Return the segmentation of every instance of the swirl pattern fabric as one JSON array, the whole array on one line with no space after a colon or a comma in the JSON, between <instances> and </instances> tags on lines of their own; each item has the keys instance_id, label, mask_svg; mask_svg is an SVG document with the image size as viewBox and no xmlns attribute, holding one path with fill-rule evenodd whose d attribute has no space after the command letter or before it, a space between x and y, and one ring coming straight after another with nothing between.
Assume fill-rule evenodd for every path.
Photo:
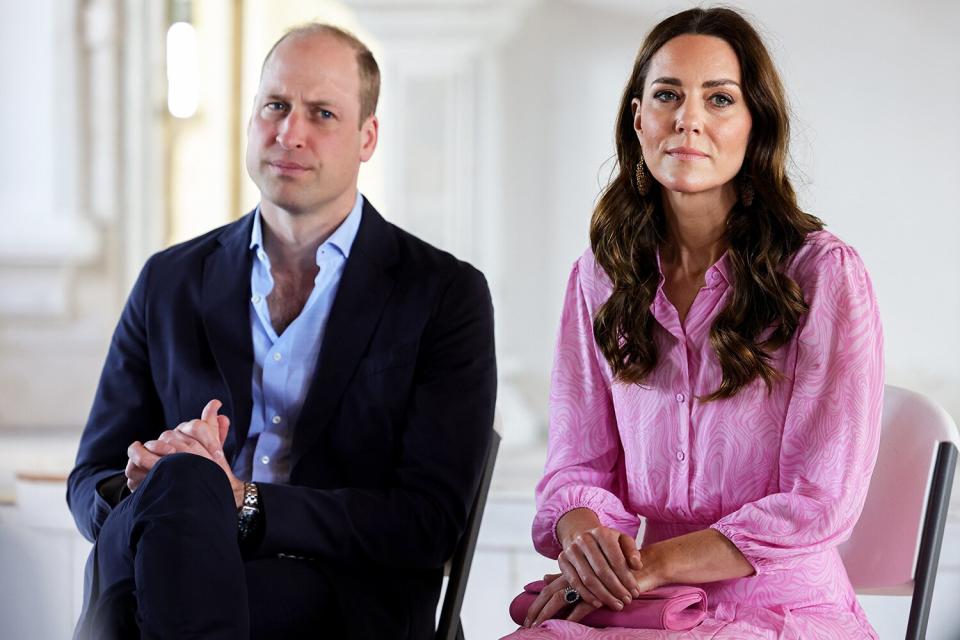
<instances>
[{"instance_id":1,"label":"swirl pattern fabric","mask_svg":"<svg viewBox=\"0 0 960 640\"><path fill-rule=\"evenodd\" d=\"M770 390L758 379L731 398L703 404L699 399L718 389L722 372L709 340L710 327L732 292L726 254L710 270L683 324L660 288L652 305L660 360L644 386L617 383L593 338L592 317L611 293L611 284L589 250L575 263L569 280L559 333L551 385L549 447L544 477L537 486L533 540L537 551L554 559L561 550L554 531L560 516L582 506L596 511L603 524L635 537L643 517L646 523L643 545L711 526L733 542L756 570L751 577L701 585L711 606L705 622L689 632L598 629L556 620L508 636L511 640L657 638L877 638L855 596L835 547L848 537L862 509L878 449L883 385L883 350L880 318L870 279L857 252L823 230L810 235L786 271L800 286L810 308L790 342L774 352L772 362L785 377Z\"/></svg>"}]
</instances>

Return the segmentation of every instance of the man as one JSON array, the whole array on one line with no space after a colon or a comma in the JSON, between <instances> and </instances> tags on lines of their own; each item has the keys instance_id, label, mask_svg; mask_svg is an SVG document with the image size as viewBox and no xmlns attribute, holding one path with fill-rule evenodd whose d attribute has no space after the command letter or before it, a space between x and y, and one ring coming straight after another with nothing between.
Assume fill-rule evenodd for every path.
<instances>
[{"instance_id":1,"label":"man","mask_svg":"<svg viewBox=\"0 0 960 640\"><path fill-rule=\"evenodd\" d=\"M82 534L96 543L90 560L84 611L76 633L80 637L211 638L431 638L443 566L462 533L491 434L495 389L492 309L486 284L480 272L385 222L356 189L359 165L372 156L377 143L379 72L370 51L352 35L327 25L311 25L290 31L267 55L248 128L247 170L261 192L260 207L238 221L153 256L143 268L116 329L68 488L68 501Z\"/></svg>"}]
</instances>

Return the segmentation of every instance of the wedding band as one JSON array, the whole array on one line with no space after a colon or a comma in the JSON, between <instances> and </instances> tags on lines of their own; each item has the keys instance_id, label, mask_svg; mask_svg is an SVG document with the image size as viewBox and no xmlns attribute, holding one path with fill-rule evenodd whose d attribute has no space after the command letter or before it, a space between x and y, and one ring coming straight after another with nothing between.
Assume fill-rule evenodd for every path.
<instances>
[{"instance_id":1,"label":"wedding band","mask_svg":"<svg viewBox=\"0 0 960 640\"><path fill-rule=\"evenodd\" d=\"M562 592L564 601L569 605L573 605L580 601L581 597L575 588L571 586L566 586Z\"/></svg>"}]
</instances>

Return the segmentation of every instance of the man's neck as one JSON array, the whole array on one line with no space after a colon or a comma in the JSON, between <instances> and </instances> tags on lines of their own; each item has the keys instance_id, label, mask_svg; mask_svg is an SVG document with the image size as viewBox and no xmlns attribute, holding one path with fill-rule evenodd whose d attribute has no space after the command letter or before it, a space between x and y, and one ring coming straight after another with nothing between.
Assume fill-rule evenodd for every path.
<instances>
[{"instance_id":1,"label":"man's neck","mask_svg":"<svg viewBox=\"0 0 960 640\"><path fill-rule=\"evenodd\" d=\"M353 191L348 203L345 198L321 210L305 212L290 212L272 203L262 201L260 207L264 247L274 268L307 268L315 265L317 250L336 230L350 214L356 200L356 191Z\"/></svg>"}]
</instances>

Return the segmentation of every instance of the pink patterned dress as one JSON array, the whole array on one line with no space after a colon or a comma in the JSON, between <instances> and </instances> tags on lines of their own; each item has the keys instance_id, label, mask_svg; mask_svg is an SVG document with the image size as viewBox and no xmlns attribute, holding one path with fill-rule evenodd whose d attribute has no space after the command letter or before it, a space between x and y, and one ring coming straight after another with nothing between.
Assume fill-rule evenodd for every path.
<instances>
[{"instance_id":1,"label":"pink patterned dress","mask_svg":"<svg viewBox=\"0 0 960 640\"><path fill-rule=\"evenodd\" d=\"M709 340L710 327L732 292L726 255L710 268L683 325L661 288L652 304L660 359L645 386L616 383L593 337L592 317L611 292L611 284L589 250L577 261L570 276L560 328L551 388L549 449L544 477L537 487L537 513L532 530L535 549L554 559L561 551L554 530L560 516L577 507L591 508L604 524L635 537L642 517L646 522L643 545L712 526L731 540L756 570L750 577L700 585L708 592L709 616L698 628L684 633L645 630L595 629L557 619L507 636L512 640L558 639L737 638L832 638L847 640L877 637L858 604L836 548L849 535L861 512L878 448L883 381L882 332L871 282L857 253L828 232L811 233L787 272L800 286L810 308L790 342L774 354L774 365L786 377L769 392L759 379L732 398L706 403L697 400L718 388L722 372Z\"/></svg>"}]
</instances>

